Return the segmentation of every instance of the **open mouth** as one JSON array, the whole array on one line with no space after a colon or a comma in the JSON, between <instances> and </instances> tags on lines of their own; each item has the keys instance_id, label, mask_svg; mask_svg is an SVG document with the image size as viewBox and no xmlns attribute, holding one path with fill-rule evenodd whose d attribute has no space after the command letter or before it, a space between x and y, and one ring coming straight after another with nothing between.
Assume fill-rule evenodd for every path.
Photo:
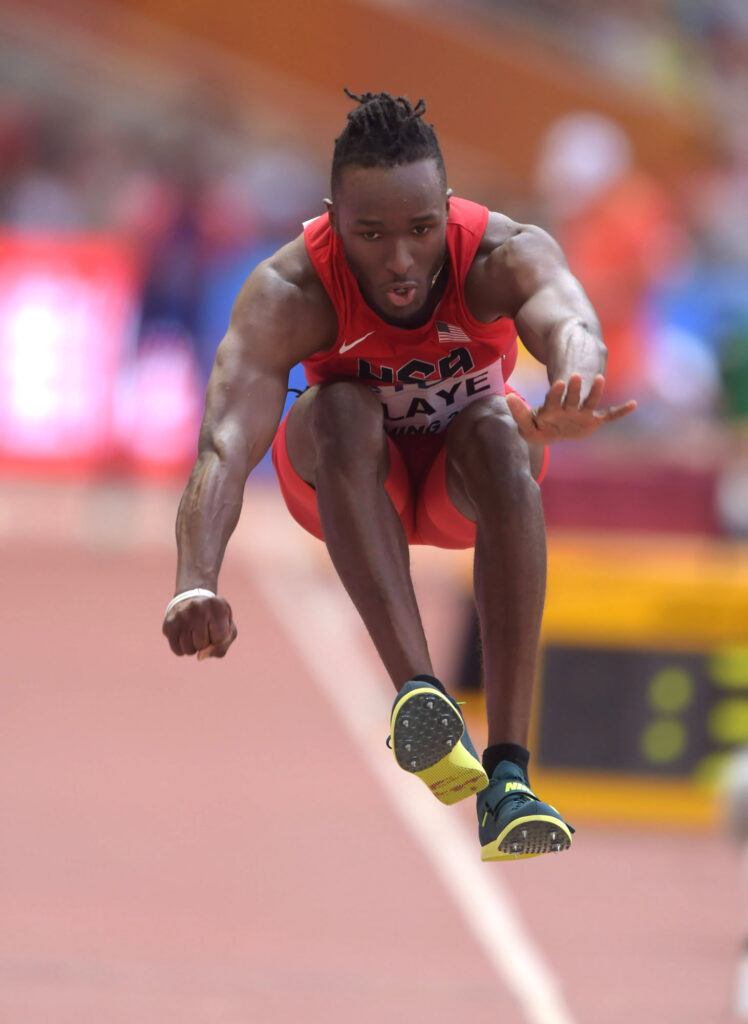
<instances>
[{"instance_id":1,"label":"open mouth","mask_svg":"<svg viewBox=\"0 0 748 1024\"><path fill-rule=\"evenodd\" d=\"M406 282L388 288L386 293L391 303L396 306L401 307L407 306L413 301L417 289L415 284L411 282Z\"/></svg>"}]
</instances>

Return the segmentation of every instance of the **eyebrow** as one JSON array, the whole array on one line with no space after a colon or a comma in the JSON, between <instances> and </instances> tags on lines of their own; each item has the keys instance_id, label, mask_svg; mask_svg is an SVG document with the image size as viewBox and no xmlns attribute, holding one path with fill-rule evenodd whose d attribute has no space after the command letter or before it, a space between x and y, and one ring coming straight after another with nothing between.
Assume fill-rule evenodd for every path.
<instances>
[{"instance_id":1,"label":"eyebrow","mask_svg":"<svg viewBox=\"0 0 748 1024\"><path fill-rule=\"evenodd\" d=\"M411 217L408 223L414 223L429 220L437 219L438 214L432 211ZM384 223L382 220L374 218L358 217L354 223L363 226L378 226Z\"/></svg>"}]
</instances>

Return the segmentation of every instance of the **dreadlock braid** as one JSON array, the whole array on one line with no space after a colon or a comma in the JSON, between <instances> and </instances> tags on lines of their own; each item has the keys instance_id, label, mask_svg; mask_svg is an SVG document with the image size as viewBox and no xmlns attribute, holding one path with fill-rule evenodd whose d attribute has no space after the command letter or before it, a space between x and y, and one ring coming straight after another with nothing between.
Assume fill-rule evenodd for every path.
<instances>
[{"instance_id":1,"label":"dreadlock braid","mask_svg":"<svg viewBox=\"0 0 748 1024\"><path fill-rule=\"evenodd\" d=\"M394 97L386 92L375 93L365 92L359 96L346 89L345 93L359 105L347 114L347 123L342 133L335 141L332 168L332 187L334 192L344 167L351 165L366 167L394 167L431 157L435 158L445 185L446 175L442 154L433 126L423 119L427 104L421 97L414 107L406 97Z\"/></svg>"}]
</instances>

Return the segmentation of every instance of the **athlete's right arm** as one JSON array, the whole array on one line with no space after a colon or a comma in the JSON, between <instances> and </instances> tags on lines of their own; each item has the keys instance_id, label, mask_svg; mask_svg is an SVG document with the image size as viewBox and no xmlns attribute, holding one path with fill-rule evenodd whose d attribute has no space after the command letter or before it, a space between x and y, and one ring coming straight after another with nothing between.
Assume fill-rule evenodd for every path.
<instances>
[{"instance_id":1,"label":"athlete's right arm","mask_svg":"<svg viewBox=\"0 0 748 1024\"><path fill-rule=\"evenodd\" d=\"M199 437L197 459L180 503L176 523L178 557L175 596L197 588L217 592L218 577L226 546L237 524L241 510L246 478L269 448L283 412L290 369L301 360L329 345L335 336L335 315L303 248L303 239L298 239L253 271L237 298L226 335L220 343L207 389L205 411ZM162 628L174 654L223 656L237 634L229 604L221 597L198 596L180 601L166 614Z\"/></svg>"}]
</instances>

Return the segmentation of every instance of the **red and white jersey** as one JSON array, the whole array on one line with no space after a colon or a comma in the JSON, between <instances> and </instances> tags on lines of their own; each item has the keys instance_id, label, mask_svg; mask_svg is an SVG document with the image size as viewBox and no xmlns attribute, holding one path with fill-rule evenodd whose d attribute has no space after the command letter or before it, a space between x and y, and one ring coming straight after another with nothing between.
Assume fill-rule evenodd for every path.
<instances>
[{"instance_id":1,"label":"red and white jersey","mask_svg":"<svg viewBox=\"0 0 748 1024\"><path fill-rule=\"evenodd\" d=\"M470 201L452 197L446 231L449 277L445 292L430 321L418 328L401 328L385 322L366 303L345 258L341 242L330 227L327 213L306 224L304 231L306 247L311 260L335 308L338 320L338 335L333 347L302 362L310 385L330 378L364 380L378 393L385 413L385 429L392 435L440 432L460 409L485 393L504 394L504 383L514 368L517 354L517 332L512 319L502 318L488 325L473 318L464 299L464 283L486 229L489 210Z\"/></svg>"}]
</instances>

